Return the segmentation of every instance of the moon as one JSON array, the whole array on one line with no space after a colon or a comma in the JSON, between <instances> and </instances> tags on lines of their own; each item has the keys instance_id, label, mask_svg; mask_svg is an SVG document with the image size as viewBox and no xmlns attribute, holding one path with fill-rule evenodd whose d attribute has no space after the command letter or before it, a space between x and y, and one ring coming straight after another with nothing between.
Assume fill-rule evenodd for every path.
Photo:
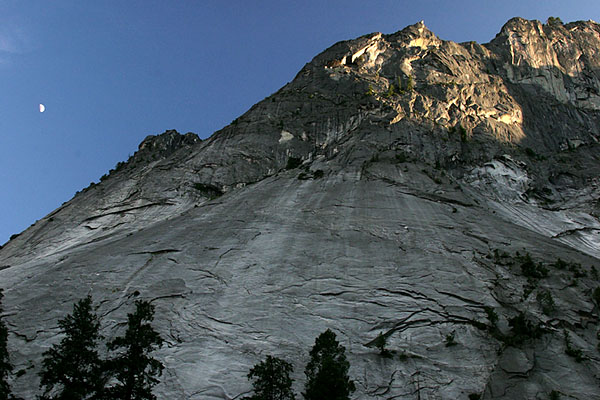
<instances>
[{"instance_id":1,"label":"moon","mask_svg":"<svg viewBox=\"0 0 600 400\"><path fill-rule=\"evenodd\" d=\"M45 105L40 103L39 106L39 112L42 113L45 111L46 107L44 106Z\"/></svg>"}]
</instances>

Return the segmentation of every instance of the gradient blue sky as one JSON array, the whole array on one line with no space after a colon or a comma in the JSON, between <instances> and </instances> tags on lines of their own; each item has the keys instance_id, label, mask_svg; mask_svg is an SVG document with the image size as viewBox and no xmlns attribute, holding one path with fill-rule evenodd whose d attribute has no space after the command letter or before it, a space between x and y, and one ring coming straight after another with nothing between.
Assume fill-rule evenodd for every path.
<instances>
[{"instance_id":1,"label":"gradient blue sky","mask_svg":"<svg viewBox=\"0 0 600 400\"><path fill-rule=\"evenodd\" d=\"M484 1L318 0L295 1L205 0L201 1L103 0L0 0L0 189L0 244L50 212L134 152L145 136L174 128L182 133L192 131L205 138L290 81L306 62L333 43L376 31L392 33L421 20L442 39L457 41L475 40L481 43L490 41L510 17L517 16L545 21L548 16L559 16L564 22L585 19L600 20L600 1L532 1L522 0ZM46 104L46 112L39 113L38 103Z\"/></svg>"}]
</instances>

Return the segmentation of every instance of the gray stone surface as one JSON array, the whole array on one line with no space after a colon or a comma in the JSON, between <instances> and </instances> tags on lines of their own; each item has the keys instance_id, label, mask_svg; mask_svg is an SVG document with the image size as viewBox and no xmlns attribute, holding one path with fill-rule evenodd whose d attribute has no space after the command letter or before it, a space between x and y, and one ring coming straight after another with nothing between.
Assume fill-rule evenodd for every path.
<instances>
[{"instance_id":1,"label":"gray stone surface","mask_svg":"<svg viewBox=\"0 0 600 400\"><path fill-rule=\"evenodd\" d=\"M121 331L137 293L157 305L156 325L167 343L157 354L167 367L156 392L161 399L235 399L249 392L246 375L250 367L270 353L293 363L297 394L304 384L303 369L316 335L330 327L347 349L358 399L456 399L479 393L484 398L547 398L553 389L567 398L599 398L598 305L592 302L591 291L600 284L590 268L600 269L599 147L600 27L592 21L549 25L513 18L489 45L441 41L420 22L392 35L373 34L333 45L306 65L293 81L205 141L171 131L145 139L136 154L97 184L91 186L0 248L0 283L6 289L5 306L14 366L27 372L14 380L15 392L29 399L36 396L41 353L59 340L57 323L79 298L92 293L103 319L103 333L109 337ZM520 312L545 331L542 337L511 346L509 320ZM523 275L516 253L527 253L550 269L548 277L532 281ZM371 343L383 331L394 357L382 358ZM579 364L565 353L565 331L586 359ZM580 264L586 275L549 266L559 258ZM550 290L556 309L544 315L537 294ZM499 316L497 329L490 329L485 307L492 307ZM285 169L291 156L302 159L300 168ZM447 335L454 335L456 345L447 346ZM391 83L396 93L387 97Z\"/></svg>"}]
</instances>

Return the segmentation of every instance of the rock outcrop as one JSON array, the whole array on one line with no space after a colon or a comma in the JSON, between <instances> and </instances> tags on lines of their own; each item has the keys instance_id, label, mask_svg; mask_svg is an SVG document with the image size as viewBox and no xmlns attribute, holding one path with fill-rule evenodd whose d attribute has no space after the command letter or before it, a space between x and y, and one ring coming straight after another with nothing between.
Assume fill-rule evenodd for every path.
<instances>
[{"instance_id":1,"label":"rock outcrop","mask_svg":"<svg viewBox=\"0 0 600 400\"><path fill-rule=\"evenodd\" d=\"M0 262L13 362L20 372L14 379L15 392L29 399L35 395L42 352L58 340L57 320L66 314L75 300L92 293L103 319L103 333L110 337L121 330L127 310L138 294L157 306L156 326L167 342L157 354L167 367L156 393L163 399L231 399L243 397L251 389L245 378L249 368L270 353L293 363L297 393L305 382L302 372L315 337L327 328L334 330L347 350L358 399L425 398L547 398L553 390L567 398L600 398L599 305L592 292L600 285L600 152L600 26L593 21L543 24L515 17L487 44L448 42L437 37L421 22L390 35L375 33L333 45L304 66L294 80L206 140L172 131L146 138L129 160L0 248ZM393 357L381 357L372 342L382 332Z\"/></svg>"}]
</instances>

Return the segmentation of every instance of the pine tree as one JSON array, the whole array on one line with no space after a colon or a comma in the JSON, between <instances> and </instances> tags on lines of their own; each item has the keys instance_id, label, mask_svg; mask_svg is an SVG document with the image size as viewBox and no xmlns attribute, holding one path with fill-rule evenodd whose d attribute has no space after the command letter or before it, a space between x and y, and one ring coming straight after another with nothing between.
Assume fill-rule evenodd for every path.
<instances>
[{"instance_id":1,"label":"pine tree","mask_svg":"<svg viewBox=\"0 0 600 400\"><path fill-rule=\"evenodd\" d=\"M1 288L0 291L0 400L6 400L11 398L11 390L8 382L8 378L12 370L12 366L10 362L7 345L8 339L8 330L1 316L3 312L3 309L1 301L4 296Z\"/></svg>"},{"instance_id":2,"label":"pine tree","mask_svg":"<svg viewBox=\"0 0 600 400\"><path fill-rule=\"evenodd\" d=\"M101 395L104 381L102 371L102 364L97 351L97 344L101 337L99 333L100 323L99 318L92 311L92 300L90 295L74 304L73 313L58 322L61 331L65 336L59 344L53 346L43 354L42 369L40 373L41 381L40 385L43 389L42 399L78 400L87 399L96 399Z\"/></svg>"},{"instance_id":3,"label":"pine tree","mask_svg":"<svg viewBox=\"0 0 600 400\"><path fill-rule=\"evenodd\" d=\"M373 342L375 346L379 349L381 355L385 357L391 357L391 352L387 349L386 348L387 342L387 338L381 331Z\"/></svg>"},{"instance_id":4,"label":"pine tree","mask_svg":"<svg viewBox=\"0 0 600 400\"><path fill-rule=\"evenodd\" d=\"M338 343L335 334L328 329L316 338L315 344L310 352L310 360L305 369L305 373L307 380L303 395L306 400L320 400L324 399L333 400L345 400L349 399L350 394L355 391L355 384L349 379L348 372L350 364L346 359L345 352L345 348Z\"/></svg>"},{"instance_id":5,"label":"pine tree","mask_svg":"<svg viewBox=\"0 0 600 400\"><path fill-rule=\"evenodd\" d=\"M154 306L147 301L139 300L135 302L136 309L134 313L128 315L128 325L124 336L115 338L108 346L109 350L120 350L120 354L109 362L110 368L118 383L108 390L111 399L134 400L155 400L156 396L152 392L152 388L160 381L155 377L161 375L164 367L159 361L151 357L149 353L162 345L163 340L150 324L154 317Z\"/></svg>"},{"instance_id":6,"label":"pine tree","mask_svg":"<svg viewBox=\"0 0 600 400\"><path fill-rule=\"evenodd\" d=\"M295 400L295 396L291 388L293 380L289 376L293 369L292 365L283 360L269 355L264 361L256 365L252 368L247 376L249 380L253 379L253 385L254 395L248 398L250 400Z\"/></svg>"}]
</instances>

